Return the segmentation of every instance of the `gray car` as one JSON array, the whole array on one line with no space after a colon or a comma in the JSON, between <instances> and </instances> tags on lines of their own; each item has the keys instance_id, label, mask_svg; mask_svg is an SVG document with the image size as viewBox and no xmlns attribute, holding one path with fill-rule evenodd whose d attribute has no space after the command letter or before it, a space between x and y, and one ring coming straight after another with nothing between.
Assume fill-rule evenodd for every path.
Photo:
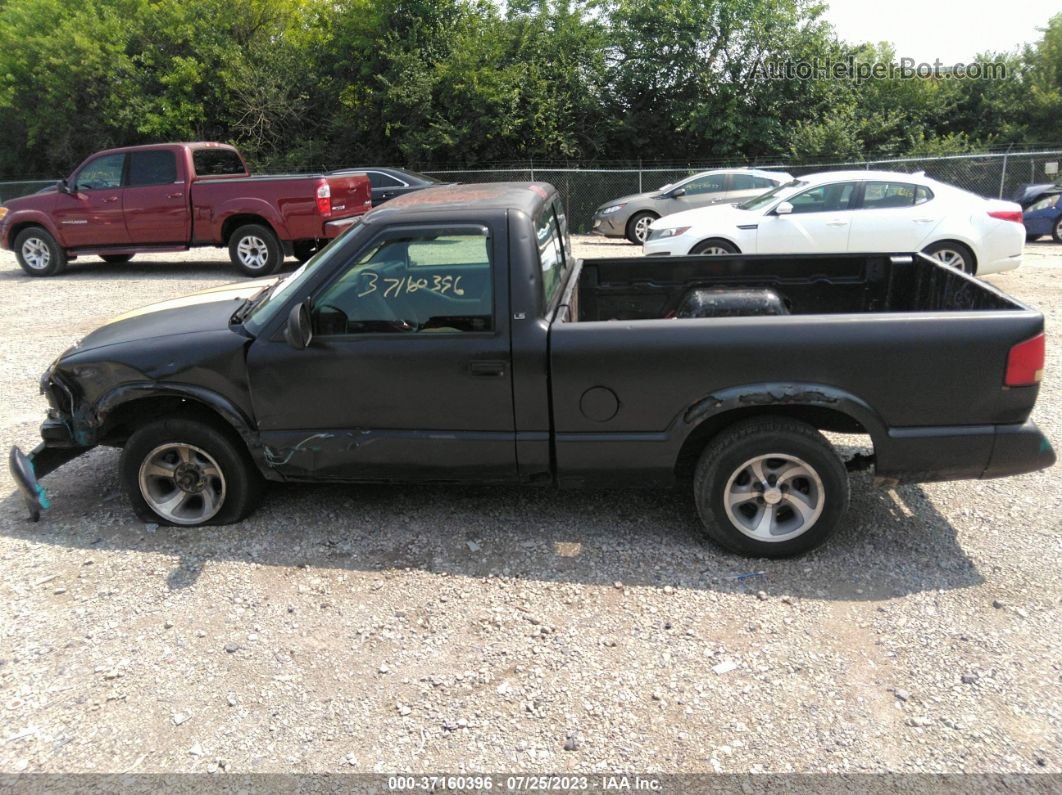
<instances>
[{"instance_id":1,"label":"gray car","mask_svg":"<svg viewBox=\"0 0 1062 795\"><path fill-rule=\"evenodd\" d=\"M737 203L756 196L792 180L792 176L783 172L731 168L706 171L690 176L674 184L666 185L654 191L622 197L605 203L595 211L592 222L592 233L612 237L625 237L632 243L643 244L647 235L649 224L660 217L685 210L716 204Z\"/></svg>"}]
</instances>

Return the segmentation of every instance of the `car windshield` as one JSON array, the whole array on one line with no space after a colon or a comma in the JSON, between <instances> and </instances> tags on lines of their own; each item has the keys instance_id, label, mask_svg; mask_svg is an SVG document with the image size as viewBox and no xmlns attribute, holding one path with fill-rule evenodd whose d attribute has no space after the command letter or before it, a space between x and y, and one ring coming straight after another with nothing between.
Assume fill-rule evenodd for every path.
<instances>
[{"instance_id":1,"label":"car windshield","mask_svg":"<svg viewBox=\"0 0 1062 795\"><path fill-rule=\"evenodd\" d=\"M756 210L761 209L769 204L776 199L783 198L795 192L809 183L799 180L793 180L776 187L764 193L735 206L739 209L746 210Z\"/></svg>"},{"instance_id":2,"label":"car windshield","mask_svg":"<svg viewBox=\"0 0 1062 795\"><path fill-rule=\"evenodd\" d=\"M340 241L360 226L361 219L359 218L321 251L288 276L277 283L271 291L254 309L244 321L244 327L253 334L257 335L272 319L284 303L283 297L293 291L297 292L299 286L307 282L322 268L326 267L331 258L342 248Z\"/></svg>"}]
</instances>

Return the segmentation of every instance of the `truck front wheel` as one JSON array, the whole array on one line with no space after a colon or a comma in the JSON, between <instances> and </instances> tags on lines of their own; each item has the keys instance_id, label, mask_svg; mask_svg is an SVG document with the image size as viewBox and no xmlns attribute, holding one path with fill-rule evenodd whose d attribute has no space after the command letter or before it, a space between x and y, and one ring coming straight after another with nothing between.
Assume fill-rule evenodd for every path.
<instances>
[{"instance_id":1,"label":"truck front wheel","mask_svg":"<svg viewBox=\"0 0 1062 795\"><path fill-rule=\"evenodd\" d=\"M257 224L250 224L239 227L232 235L229 242L230 260L241 273L253 277L260 277L272 274L280 265L283 259L283 251L274 233L267 227Z\"/></svg>"},{"instance_id":2,"label":"truck front wheel","mask_svg":"<svg viewBox=\"0 0 1062 795\"><path fill-rule=\"evenodd\" d=\"M833 533L847 509L849 498L849 482L844 464L826 439L810 425L780 417L766 417L739 422L721 433L705 448L695 473L694 494L698 512L709 537L732 552L759 557L784 557L804 553L822 544Z\"/></svg>"},{"instance_id":3,"label":"truck front wheel","mask_svg":"<svg viewBox=\"0 0 1062 795\"><path fill-rule=\"evenodd\" d=\"M29 275L39 277L58 275L65 269L67 261L65 253L54 238L42 227L30 227L22 231L16 236L13 247L20 267Z\"/></svg>"},{"instance_id":4,"label":"truck front wheel","mask_svg":"<svg viewBox=\"0 0 1062 795\"><path fill-rule=\"evenodd\" d=\"M240 520L253 511L261 496L261 477L247 453L224 433L209 424L191 419L173 418L153 422L135 431L126 442L120 460L120 477L135 512L143 520L167 525L192 526L229 524Z\"/></svg>"}]
</instances>

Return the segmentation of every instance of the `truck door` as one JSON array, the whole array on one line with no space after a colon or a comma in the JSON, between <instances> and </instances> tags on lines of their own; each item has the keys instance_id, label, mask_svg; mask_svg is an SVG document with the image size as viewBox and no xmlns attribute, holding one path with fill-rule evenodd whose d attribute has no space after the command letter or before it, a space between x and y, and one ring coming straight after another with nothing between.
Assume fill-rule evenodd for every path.
<instances>
[{"instance_id":1,"label":"truck door","mask_svg":"<svg viewBox=\"0 0 1062 795\"><path fill-rule=\"evenodd\" d=\"M178 170L177 152L173 150L130 151L123 201L125 222L131 243L141 245L164 244L186 244L190 239L190 204L185 183Z\"/></svg>"},{"instance_id":2,"label":"truck door","mask_svg":"<svg viewBox=\"0 0 1062 795\"><path fill-rule=\"evenodd\" d=\"M71 179L71 193L59 193L56 199L54 215L65 247L72 248L129 244L129 239L124 222L122 179L126 156L123 152L98 156L86 162Z\"/></svg>"},{"instance_id":3,"label":"truck door","mask_svg":"<svg viewBox=\"0 0 1062 795\"><path fill-rule=\"evenodd\" d=\"M313 338L306 350L296 350L278 337L256 340L249 353L248 361L254 407L269 463L286 476L354 480L515 480L516 456L508 316L508 273L504 236L481 224L391 226L353 256L312 298Z\"/></svg>"}]
</instances>

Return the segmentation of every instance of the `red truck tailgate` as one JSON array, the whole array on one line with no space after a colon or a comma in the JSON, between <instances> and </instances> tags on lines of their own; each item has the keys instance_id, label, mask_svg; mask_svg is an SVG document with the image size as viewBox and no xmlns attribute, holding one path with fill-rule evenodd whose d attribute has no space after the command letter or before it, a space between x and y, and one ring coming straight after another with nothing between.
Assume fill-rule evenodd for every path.
<instances>
[{"instance_id":1,"label":"red truck tailgate","mask_svg":"<svg viewBox=\"0 0 1062 795\"><path fill-rule=\"evenodd\" d=\"M363 214L372 208L371 183L364 173L344 176L329 176L325 178L330 188L331 204L331 219L342 218Z\"/></svg>"}]
</instances>

